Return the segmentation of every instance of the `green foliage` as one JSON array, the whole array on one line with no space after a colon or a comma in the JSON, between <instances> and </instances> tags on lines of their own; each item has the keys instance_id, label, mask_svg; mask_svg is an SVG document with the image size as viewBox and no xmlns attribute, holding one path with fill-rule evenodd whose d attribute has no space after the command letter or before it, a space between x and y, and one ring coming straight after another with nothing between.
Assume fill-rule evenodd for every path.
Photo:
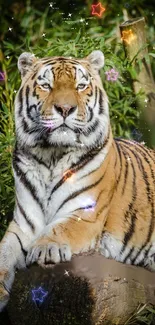
<instances>
[{"instance_id":1,"label":"green foliage","mask_svg":"<svg viewBox=\"0 0 155 325\"><path fill-rule=\"evenodd\" d=\"M155 308L150 305L144 304L146 305L140 306L139 306L133 315L128 319L124 325L145 325L143 324L150 325L155 325Z\"/></svg>"}]
</instances>

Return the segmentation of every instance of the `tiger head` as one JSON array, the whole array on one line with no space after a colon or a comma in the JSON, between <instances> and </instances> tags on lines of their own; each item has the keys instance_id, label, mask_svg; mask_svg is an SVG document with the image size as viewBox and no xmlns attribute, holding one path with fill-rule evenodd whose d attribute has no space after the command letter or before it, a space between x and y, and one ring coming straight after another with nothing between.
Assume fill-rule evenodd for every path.
<instances>
[{"instance_id":1,"label":"tiger head","mask_svg":"<svg viewBox=\"0 0 155 325\"><path fill-rule=\"evenodd\" d=\"M97 50L85 58L81 59L61 57L51 57L39 59L30 53L25 53L21 54L18 60L18 68L21 73L22 81L21 86L16 96L15 105L15 116L16 132L17 138L22 145L32 146L41 145L60 147L73 147L78 148L84 146L87 148L92 148L102 145L108 136L109 123L108 99L103 87L99 72L104 64L104 56L101 51Z\"/></svg>"}]
</instances>

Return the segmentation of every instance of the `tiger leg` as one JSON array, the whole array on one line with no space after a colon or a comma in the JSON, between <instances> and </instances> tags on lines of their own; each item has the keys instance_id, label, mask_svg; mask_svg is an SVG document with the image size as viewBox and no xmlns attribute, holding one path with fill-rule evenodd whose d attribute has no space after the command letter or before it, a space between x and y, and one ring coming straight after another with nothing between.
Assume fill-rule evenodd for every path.
<instances>
[{"instance_id":1,"label":"tiger leg","mask_svg":"<svg viewBox=\"0 0 155 325\"><path fill-rule=\"evenodd\" d=\"M108 258L111 258L123 263L130 264L143 267L146 268L151 271L155 271L155 243L153 242L149 242L145 244L145 242L140 246L139 247L131 243L124 248L124 242L115 237L111 234L107 232L104 232L101 237L100 243L99 246L99 250L101 254Z\"/></svg>"},{"instance_id":2,"label":"tiger leg","mask_svg":"<svg viewBox=\"0 0 155 325\"><path fill-rule=\"evenodd\" d=\"M38 264L43 264L58 263L62 261L70 261L73 254L77 254L81 252L86 252L90 250L90 249L94 249L97 242L97 238L101 232L102 227L101 222L93 222L84 220L79 218L77 219L69 217L67 221L57 224L53 226L51 225L46 226L44 233L41 237L37 239L29 250L26 261L28 265L34 262L38 262Z\"/></svg>"},{"instance_id":3,"label":"tiger leg","mask_svg":"<svg viewBox=\"0 0 155 325\"><path fill-rule=\"evenodd\" d=\"M30 242L30 238L24 233L23 232L14 220L10 223L10 224L0 244L0 312L4 308L7 303L9 298L9 294L12 284L14 280L15 271L16 267L21 268L26 266L25 261L26 248Z\"/></svg>"}]
</instances>

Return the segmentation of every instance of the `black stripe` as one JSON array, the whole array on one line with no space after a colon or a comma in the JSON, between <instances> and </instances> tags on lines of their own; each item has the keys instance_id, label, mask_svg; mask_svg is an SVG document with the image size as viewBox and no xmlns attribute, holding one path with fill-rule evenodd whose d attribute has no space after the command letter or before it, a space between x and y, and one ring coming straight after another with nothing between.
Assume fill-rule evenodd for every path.
<instances>
[{"instance_id":1,"label":"black stripe","mask_svg":"<svg viewBox=\"0 0 155 325\"><path fill-rule=\"evenodd\" d=\"M152 244L150 244L148 248L149 249L146 249L144 257L144 260L147 258L150 251L152 247Z\"/></svg>"},{"instance_id":2,"label":"black stripe","mask_svg":"<svg viewBox=\"0 0 155 325\"><path fill-rule=\"evenodd\" d=\"M113 197L114 190L115 189L111 190L111 194L109 193L110 196L108 196L108 201L109 202L105 203L104 204L97 213L96 216L98 217L103 211L103 210L109 206ZM104 192L102 191L101 191L99 196ZM104 226L105 228L106 223Z\"/></svg>"},{"instance_id":3,"label":"black stripe","mask_svg":"<svg viewBox=\"0 0 155 325\"><path fill-rule=\"evenodd\" d=\"M81 63L75 59L74 61L74 59L70 59L66 57L57 57L55 58L48 58L46 59L44 58L42 63L46 65L47 63L51 63L51 65L55 65L55 64L63 62L63 63L76 64L76 65Z\"/></svg>"},{"instance_id":4,"label":"black stripe","mask_svg":"<svg viewBox=\"0 0 155 325\"><path fill-rule=\"evenodd\" d=\"M90 115L88 121L87 119L87 123L88 123L92 120L94 115L93 116L93 112L92 108L88 106L88 108Z\"/></svg>"},{"instance_id":5,"label":"black stripe","mask_svg":"<svg viewBox=\"0 0 155 325\"><path fill-rule=\"evenodd\" d=\"M118 177L116 181L117 183L117 187L119 183L120 182L122 170L122 154L120 149L120 145L115 141L117 152L119 156L120 168L119 174Z\"/></svg>"},{"instance_id":6,"label":"black stripe","mask_svg":"<svg viewBox=\"0 0 155 325\"><path fill-rule=\"evenodd\" d=\"M43 80L42 76L40 74L37 79L39 80Z\"/></svg>"},{"instance_id":7,"label":"black stripe","mask_svg":"<svg viewBox=\"0 0 155 325\"><path fill-rule=\"evenodd\" d=\"M97 118L93 123L92 125L88 126L86 130L83 130L82 133L83 135L88 136L93 133L95 132L99 125L99 121Z\"/></svg>"},{"instance_id":8,"label":"black stripe","mask_svg":"<svg viewBox=\"0 0 155 325\"><path fill-rule=\"evenodd\" d=\"M32 129L30 128L29 127L29 126L27 122L23 116L22 123L20 124L22 124L24 132L30 134L37 132L38 134L38 132L41 128L41 125L40 127L36 125L36 131L33 127Z\"/></svg>"},{"instance_id":9,"label":"black stripe","mask_svg":"<svg viewBox=\"0 0 155 325\"><path fill-rule=\"evenodd\" d=\"M130 219L131 220L130 223L128 231L126 232L124 238L123 243L123 247L121 251L121 253L123 253L128 243L132 237L135 231L136 222L137 218L137 214L136 216L137 211L136 210L132 212Z\"/></svg>"},{"instance_id":10,"label":"black stripe","mask_svg":"<svg viewBox=\"0 0 155 325\"><path fill-rule=\"evenodd\" d=\"M48 59L44 59L42 63L46 66L48 63L49 65L52 64L50 65L57 63L57 61L53 60L51 59L53 58L46 58Z\"/></svg>"},{"instance_id":11,"label":"black stripe","mask_svg":"<svg viewBox=\"0 0 155 325\"><path fill-rule=\"evenodd\" d=\"M133 246L129 251L125 258L124 257L123 263L126 263L128 258L130 258L135 248Z\"/></svg>"},{"instance_id":12,"label":"black stripe","mask_svg":"<svg viewBox=\"0 0 155 325\"><path fill-rule=\"evenodd\" d=\"M19 243L24 256L28 255L27 254L27 251L25 250L19 237L15 232L11 231L8 230L8 233L13 233L16 237Z\"/></svg>"},{"instance_id":13,"label":"black stripe","mask_svg":"<svg viewBox=\"0 0 155 325\"><path fill-rule=\"evenodd\" d=\"M23 129L25 133L29 133L30 131L29 126L27 122L23 116L22 123Z\"/></svg>"},{"instance_id":14,"label":"black stripe","mask_svg":"<svg viewBox=\"0 0 155 325\"><path fill-rule=\"evenodd\" d=\"M17 204L20 211L20 212L30 227L33 233L34 231L35 233L35 227L33 223L31 221L26 214L26 213L23 208L20 204L17 198L16 197Z\"/></svg>"},{"instance_id":15,"label":"black stripe","mask_svg":"<svg viewBox=\"0 0 155 325\"><path fill-rule=\"evenodd\" d=\"M97 171L100 167L99 165L98 167L97 167L89 172L80 178L83 179L85 177L86 177ZM101 150L106 146L109 140L109 137L110 133L111 132L109 132L107 137L104 142L104 143L101 148ZM101 165L103 162L102 160ZM108 130L110 131L110 129Z\"/></svg>"},{"instance_id":16,"label":"black stripe","mask_svg":"<svg viewBox=\"0 0 155 325\"><path fill-rule=\"evenodd\" d=\"M25 92L26 98L26 107L27 117L31 119L32 120L33 120L30 113L29 100L29 98L30 88L28 84L26 87L26 94ZM33 105L30 107L33 108Z\"/></svg>"},{"instance_id":17,"label":"black stripe","mask_svg":"<svg viewBox=\"0 0 155 325\"><path fill-rule=\"evenodd\" d=\"M43 76L43 78L47 78L46 77L46 73L49 69L48 68L44 71ZM45 79L43 79L43 80L44 80Z\"/></svg>"},{"instance_id":18,"label":"black stripe","mask_svg":"<svg viewBox=\"0 0 155 325\"><path fill-rule=\"evenodd\" d=\"M26 104L27 110L29 107L29 96L30 88L28 84L26 87Z\"/></svg>"},{"instance_id":19,"label":"black stripe","mask_svg":"<svg viewBox=\"0 0 155 325\"><path fill-rule=\"evenodd\" d=\"M40 201L37 195L37 191L35 187L30 183L26 176L26 173L25 175L19 166L18 163L21 163L19 156L15 155L15 154L14 152L13 159L13 167L15 171L18 176L19 178L20 176L20 180L23 184L29 191L34 199L38 204L43 212L44 212L43 205Z\"/></svg>"},{"instance_id":20,"label":"black stripe","mask_svg":"<svg viewBox=\"0 0 155 325\"><path fill-rule=\"evenodd\" d=\"M136 263L137 266L144 267L144 260L143 259L138 263Z\"/></svg>"},{"instance_id":21,"label":"black stripe","mask_svg":"<svg viewBox=\"0 0 155 325\"><path fill-rule=\"evenodd\" d=\"M104 97L102 92L100 88L99 91L99 114L103 114L104 112L104 101L103 97Z\"/></svg>"},{"instance_id":22,"label":"black stripe","mask_svg":"<svg viewBox=\"0 0 155 325\"><path fill-rule=\"evenodd\" d=\"M131 258L131 263L134 264L135 264L137 258L141 253L142 251L145 247L147 243L145 240L145 244L142 245L141 250L140 248L136 255L132 260Z\"/></svg>"},{"instance_id":23,"label":"black stripe","mask_svg":"<svg viewBox=\"0 0 155 325\"><path fill-rule=\"evenodd\" d=\"M86 77L83 72L79 67L78 70L79 71L80 71L82 75L82 77L86 79Z\"/></svg>"},{"instance_id":24,"label":"black stripe","mask_svg":"<svg viewBox=\"0 0 155 325\"><path fill-rule=\"evenodd\" d=\"M89 97L92 97L93 95L93 88L92 83L90 80L89 87L89 91L91 92L87 93L87 95ZM87 100L89 103L90 99L88 98Z\"/></svg>"},{"instance_id":25,"label":"black stripe","mask_svg":"<svg viewBox=\"0 0 155 325\"><path fill-rule=\"evenodd\" d=\"M33 153L31 153L32 158L39 164L42 165L48 169L51 167L49 166L41 159Z\"/></svg>"},{"instance_id":26,"label":"black stripe","mask_svg":"<svg viewBox=\"0 0 155 325\"><path fill-rule=\"evenodd\" d=\"M143 256L141 261L138 263L136 263L136 260L133 261L135 265L142 266L146 267L147 265L145 263L151 248L152 248L152 244L150 244L148 248L148 249L145 250L144 256ZM140 254L139 251L138 254ZM140 252L142 251L141 249ZM136 258L138 257L137 255Z\"/></svg>"},{"instance_id":27,"label":"black stripe","mask_svg":"<svg viewBox=\"0 0 155 325\"><path fill-rule=\"evenodd\" d=\"M36 76L38 72L39 71L36 71L31 78L33 81Z\"/></svg>"},{"instance_id":28,"label":"black stripe","mask_svg":"<svg viewBox=\"0 0 155 325\"><path fill-rule=\"evenodd\" d=\"M133 193L132 196L132 201L131 201L125 214L125 220L129 219L128 218L128 216L132 211L133 207L137 197L137 193L136 180L136 173L134 165L130 154L129 155L127 150L131 151L130 150L130 148L125 146L122 147L120 144L120 146L122 150L122 152L125 157L125 160L128 155L131 159L130 160L130 164L132 168L133 173L132 184L133 191L131 192Z\"/></svg>"},{"instance_id":29,"label":"black stripe","mask_svg":"<svg viewBox=\"0 0 155 325\"><path fill-rule=\"evenodd\" d=\"M18 100L20 105L19 110L19 116L23 115L22 114L23 106L23 89L22 87L19 91L18 96Z\"/></svg>"},{"instance_id":30,"label":"black stripe","mask_svg":"<svg viewBox=\"0 0 155 325\"><path fill-rule=\"evenodd\" d=\"M98 178L100 179L98 180L94 183L85 187L84 187L68 196L62 203L59 207L55 214L55 216L57 212L69 201L73 199L79 195L80 194L84 193L84 192L89 190L99 184L103 179L105 175L105 173L101 176L103 177Z\"/></svg>"},{"instance_id":31,"label":"black stripe","mask_svg":"<svg viewBox=\"0 0 155 325\"><path fill-rule=\"evenodd\" d=\"M125 169L124 178L124 182L122 188L122 196L124 194L127 182L128 172L129 163L127 159L127 155L126 152L123 152L125 156L126 160L125 161Z\"/></svg>"},{"instance_id":32,"label":"black stripe","mask_svg":"<svg viewBox=\"0 0 155 325\"><path fill-rule=\"evenodd\" d=\"M93 108L97 107L96 106L98 94L98 89L96 85L95 88L95 98L94 107Z\"/></svg>"},{"instance_id":33,"label":"black stripe","mask_svg":"<svg viewBox=\"0 0 155 325\"><path fill-rule=\"evenodd\" d=\"M37 106L38 105L34 104L30 106L29 103L29 99L30 89L29 85L27 85L26 90L26 108L27 116L30 120L34 121L37 120L33 118L35 117L31 116L31 111L34 107L35 109L35 111ZM28 123L27 125L26 121L24 121L26 125L28 128ZM28 133L32 133L35 131L31 131Z\"/></svg>"}]
</instances>

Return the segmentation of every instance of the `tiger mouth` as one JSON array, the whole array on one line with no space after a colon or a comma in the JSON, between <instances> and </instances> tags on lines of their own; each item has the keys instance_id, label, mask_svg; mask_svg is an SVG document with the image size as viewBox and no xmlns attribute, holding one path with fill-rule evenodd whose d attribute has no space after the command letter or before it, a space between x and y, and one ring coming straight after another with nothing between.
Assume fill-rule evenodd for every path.
<instances>
[{"instance_id":1,"label":"tiger mouth","mask_svg":"<svg viewBox=\"0 0 155 325\"><path fill-rule=\"evenodd\" d=\"M48 133L53 132L59 129L61 129L61 131L67 131L67 129L69 129L73 131L75 131L70 127L65 123L65 122L60 125L57 127L56 128L53 122L54 121L49 120L45 120L41 122L43 123L42 124L46 129Z\"/></svg>"}]
</instances>

